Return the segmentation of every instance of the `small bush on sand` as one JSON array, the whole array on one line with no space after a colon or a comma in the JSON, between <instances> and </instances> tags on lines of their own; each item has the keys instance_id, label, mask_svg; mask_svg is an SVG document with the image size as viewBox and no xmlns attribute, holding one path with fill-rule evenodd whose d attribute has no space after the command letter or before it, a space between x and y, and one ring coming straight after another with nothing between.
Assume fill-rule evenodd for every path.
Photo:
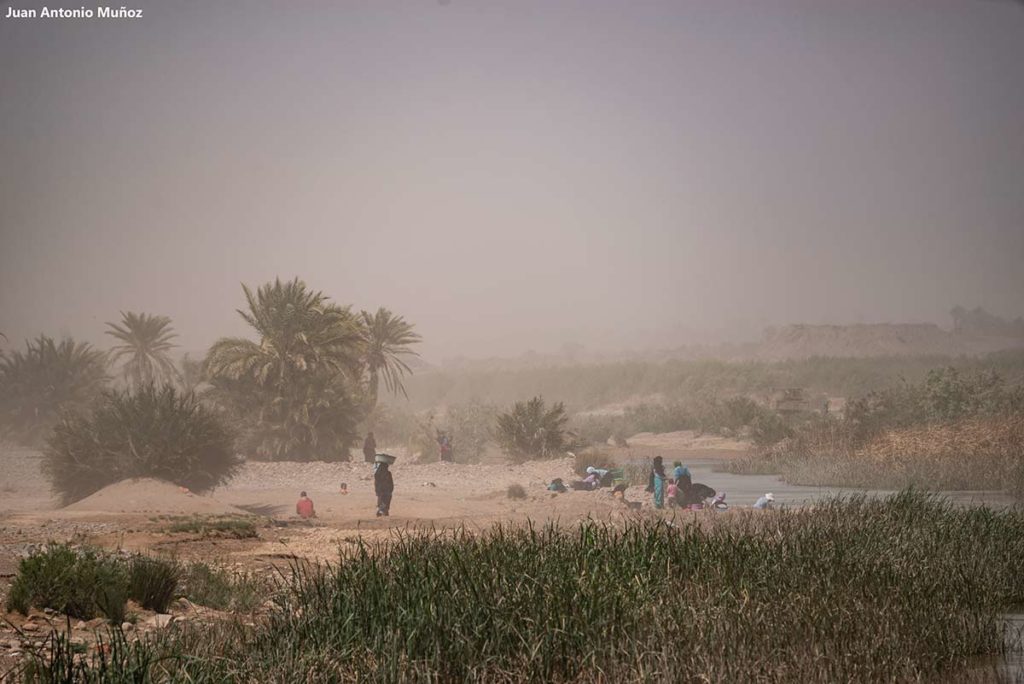
<instances>
[{"instance_id":1,"label":"small bush on sand","mask_svg":"<svg viewBox=\"0 0 1024 684\"><path fill-rule=\"evenodd\" d=\"M556 403L549 409L542 398L538 396L526 402L516 402L510 412L498 415L497 422L496 440L504 451L517 463L532 459L545 459L563 455L573 436L566 431L567 417L564 406L561 402Z\"/></svg>"},{"instance_id":2,"label":"small bush on sand","mask_svg":"<svg viewBox=\"0 0 1024 684\"><path fill-rule=\"evenodd\" d=\"M128 577L125 568L115 559L91 549L77 550L65 545L53 545L22 560L7 599L7 609L26 614L31 607L39 609L50 608L74 618L89 619L101 615L118 624L123 621L128 593Z\"/></svg>"},{"instance_id":3,"label":"small bush on sand","mask_svg":"<svg viewBox=\"0 0 1024 684\"><path fill-rule=\"evenodd\" d=\"M523 486L518 484L511 484L507 490L507 498L521 500L527 498L527 494Z\"/></svg>"},{"instance_id":4,"label":"small bush on sand","mask_svg":"<svg viewBox=\"0 0 1024 684\"><path fill-rule=\"evenodd\" d=\"M144 608L161 613L165 613L177 590L181 574L181 567L177 562L141 556L136 556L129 564L129 597L137 602Z\"/></svg>"},{"instance_id":5,"label":"small bush on sand","mask_svg":"<svg viewBox=\"0 0 1024 684\"><path fill-rule=\"evenodd\" d=\"M241 463L234 451L231 435L218 416L201 404L193 394L182 394L171 387L158 388L150 384L132 392L107 392L90 417L68 415L57 426L49 442L44 468L55 489L67 504L82 498L109 484L133 477L152 477L174 482L197 492L207 490L227 479Z\"/></svg>"}]
</instances>

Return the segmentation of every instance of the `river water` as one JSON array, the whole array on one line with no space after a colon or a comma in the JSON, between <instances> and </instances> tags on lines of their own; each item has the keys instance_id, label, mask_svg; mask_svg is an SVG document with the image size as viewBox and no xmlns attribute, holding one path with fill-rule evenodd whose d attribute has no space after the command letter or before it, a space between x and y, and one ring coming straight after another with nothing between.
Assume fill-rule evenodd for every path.
<instances>
[{"instance_id":1,"label":"river water","mask_svg":"<svg viewBox=\"0 0 1024 684\"><path fill-rule=\"evenodd\" d=\"M749 507L763 494L770 492L774 494L777 506L808 504L825 497L852 494L863 494L866 490L837 487L819 487L787 484L776 475L737 475L714 470L722 464L721 460L697 460L685 463L690 470L693 482L703 483L727 495L726 501L733 507ZM958 505L985 505L996 508L1013 506L1015 502L1011 496L999 491L945 491L940 494ZM884 496L895 492L882 490L870 490L865 493ZM666 470L671 473L671 461L666 461Z\"/></svg>"}]
</instances>

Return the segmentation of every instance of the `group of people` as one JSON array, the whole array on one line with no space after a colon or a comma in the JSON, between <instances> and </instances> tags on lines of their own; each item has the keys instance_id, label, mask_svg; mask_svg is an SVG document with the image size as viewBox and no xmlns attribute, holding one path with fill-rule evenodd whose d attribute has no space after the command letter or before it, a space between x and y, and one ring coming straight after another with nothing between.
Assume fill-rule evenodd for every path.
<instances>
[{"instance_id":1,"label":"group of people","mask_svg":"<svg viewBox=\"0 0 1024 684\"><path fill-rule=\"evenodd\" d=\"M718 496L714 489L702 483L694 483L689 469L679 461L674 462L671 478L666 473L662 457L657 455L653 460L652 467L648 482L647 491L653 494L654 506L659 509L664 508L666 504L673 507L689 507L695 505L702 505L706 500L714 498L716 507L724 507L724 494Z\"/></svg>"},{"instance_id":2,"label":"group of people","mask_svg":"<svg viewBox=\"0 0 1024 684\"><path fill-rule=\"evenodd\" d=\"M375 454L366 458L367 462L374 462L374 488L377 499L376 517L389 517L391 504L394 488L394 480L389 466L395 462L395 457L388 454ZM317 517L313 502L309 497L306 491L302 491L296 506L296 514L303 519L311 519ZM367 444L375 450L375 444L372 431L364 444L364 456L366 456ZM339 494L348 495L348 483L342 482L339 488Z\"/></svg>"}]
</instances>

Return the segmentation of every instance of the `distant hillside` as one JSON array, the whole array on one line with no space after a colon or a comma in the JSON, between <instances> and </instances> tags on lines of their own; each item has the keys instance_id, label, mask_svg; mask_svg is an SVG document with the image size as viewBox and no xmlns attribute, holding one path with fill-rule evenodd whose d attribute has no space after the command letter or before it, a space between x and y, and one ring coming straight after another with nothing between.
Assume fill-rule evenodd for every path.
<instances>
[{"instance_id":1,"label":"distant hillside","mask_svg":"<svg viewBox=\"0 0 1024 684\"><path fill-rule=\"evenodd\" d=\"M756 358L767 360L803 359L817 356L836 357L865 357L923 355L956 356L964 355L973 356L997 351L1024 347L1024 338L1012 336L984 334L971 331L947 331L934 324L858 324L854 325L790 325L776 329L768 329L755 353Z\"/></svg>"}]
</instances>

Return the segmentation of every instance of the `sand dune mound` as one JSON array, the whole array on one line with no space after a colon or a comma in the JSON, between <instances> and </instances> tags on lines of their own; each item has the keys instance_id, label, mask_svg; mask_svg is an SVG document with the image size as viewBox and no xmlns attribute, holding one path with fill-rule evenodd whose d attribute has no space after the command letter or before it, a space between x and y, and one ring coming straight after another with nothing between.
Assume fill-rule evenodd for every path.
<instances>
[{"instance_id":1,"label":"sand dune mound","mask_svg":"<svg viewBox=\"0 0 1024 684\"><path fill-rule=\"evenodd\" d=\"M148 478L140 478L122 481L108 486L83 499L68 506L63 510L74 511L123 513L198 514L246 514L241 509L220 502L208 496L203 496L184 491L178 486L170 482Z\"/></svg>"}]
</instances>

